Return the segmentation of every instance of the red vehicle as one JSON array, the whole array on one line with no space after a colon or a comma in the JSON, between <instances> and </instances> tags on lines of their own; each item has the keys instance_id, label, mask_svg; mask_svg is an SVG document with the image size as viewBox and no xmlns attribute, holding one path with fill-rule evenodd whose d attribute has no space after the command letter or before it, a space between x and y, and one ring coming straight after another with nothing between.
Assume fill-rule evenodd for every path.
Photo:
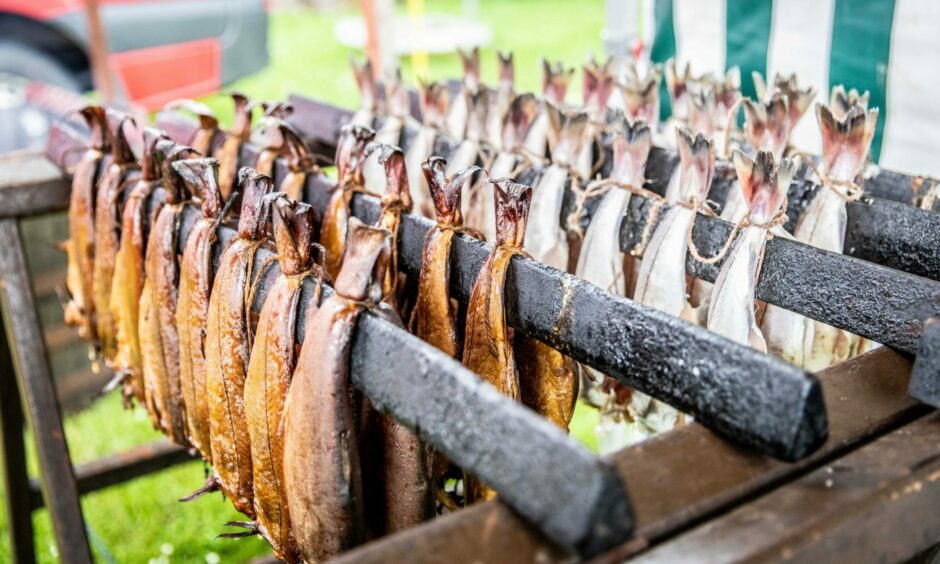
<instances>
[{"instance_id":1,"label":"red vehicle","mask_svg":"<svg viewBox=\"0 0 940 564\"><path fill-rule=\"evenodd\" d=\"M262 0L99 0L99 9L109 48L108 66L120 98L141 109L155 109L175 98L201 96L215 91L241 77L261 69L268 64L266 2ZM15 127L28 141L39 128L27 108L31 82L46 83L76 92L89 91L92 87L84 0L0 0L0 123L0 152L10 149L10 130ZM7 121L11 113L17 123Z\"/></svg>"}]
</instances>

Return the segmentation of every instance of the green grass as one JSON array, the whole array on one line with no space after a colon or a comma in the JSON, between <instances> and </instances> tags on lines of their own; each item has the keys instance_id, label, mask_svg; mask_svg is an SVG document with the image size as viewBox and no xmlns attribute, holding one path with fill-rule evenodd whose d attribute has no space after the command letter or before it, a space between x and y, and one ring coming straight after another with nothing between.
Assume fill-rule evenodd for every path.
<instances>
[{"instance_id":1,"label":"green grass","mask_svg":"<svg viewBox=\"0 0 940 564\"><path fill-rule=\"evenodd\" d=\"M203 465L196 461L83 497L83 506L97 561L136 562L241 562L269 551L258 538L236 540L216 539L225 522L240 516L217 494L186 504L176 501L203 482ZM353 12L346 11L324 13L301 11L277 12L271 17L271 67L231 86L256 99L282 99L295 91L348 107L354 107L359 101L348 65L349 51L335 42L332 29L338 19ZM538 57L563 60L570 65L579 65L591 53L600 51L599 33L603 23L603 1L580 2L520 0L514 2L481 0L479 17L493 26L495 33L494 45L515 51L517 84L521 90L538 90L541 81ZM65 427L74 463L78 464L159 438L142 411L126 412L114 394L82 412L66 417ZM56 562L48 517L44 510L34 513L39 561ZM578 406L571 432L593 450L597 448L593 430L598 418L595 411ZM430 61L431 78L457 77L461 67L456 55L432 56ZM214 95L205 99L227 124L232 110L224 96ZM11 561L5 513L0 516L0 562ZM484 80L494 80L496 69L495 53L490 47L482 53ZM460 1L428 1L428 11L459 13ZM402 60L406 80L413 80L410 60ZM579 97L579 86L573 84L571 95Z\"/></svg>"}]
</instances>

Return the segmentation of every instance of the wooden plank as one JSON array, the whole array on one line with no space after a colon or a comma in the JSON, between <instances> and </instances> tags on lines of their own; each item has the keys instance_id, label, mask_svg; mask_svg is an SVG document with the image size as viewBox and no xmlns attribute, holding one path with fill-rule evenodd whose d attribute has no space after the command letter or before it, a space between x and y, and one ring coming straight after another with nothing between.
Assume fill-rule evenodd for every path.
<instances>
[{"instance_id":1,"label":"wooden plank","mask_svg":"<svg viewBox=\"0 0 940 564\"><path fill-rule=\"evenodd\" d=\"M164 439L139 446L124 452L98 459L75 468L75 473L79 494L85 494L129 481L142 476L186 462L197 460L196 456L185 449ZM28 503L34 511L44 505L38 482L34 481L29 484L31 492Z\"/></svg>"},{"instance_id":2,"label":"wooden plank","mask_svg":"<svg viewBox=\"0 0 940 564\"><path fill-rule=\"evenodd\" d=\"M940 534L940 414L934 414L897 430L852 453L723 516L702 525L640 556L636 561L644 564L687 562L764 562L788 560L803 562L899 562L916 555L936 543Z\"/></svg>"},{"instance_id":3,"label":"wooden plank","mask_svg":"<svg viewBox=\"0 0 940 564\"><path fill-rule=\"evenodd\" d=\"M812 456L795 464L784 463L732 445L698 424L687 425L612 455L610 459L626 484L634 504L637 529L634 539L606 556L619 560L786 481L803 472L842 455L871 439L922 416L929 410L908 397L906 392L911 366L909 359L888 349L881 348L819 373L830 419L830 432L828 442ZM500 502L489 502L454 513L404 533L383 539L342 556L341 562L378 562L404 560L415 562L465 562L507 560L549 562L565 560L568 555L532 530Z\"/></svg>"},{"instance_id":4,"label":"wooden plank","mask_svg":"<svg viewBox=\"0 0 940 564\"><path fill-rule=\"evenodd\" d=\"M35 561L35 552L32 521L32 512L30 508L29 481L23 432L24 418L10 348L4 335L0 340L0 443L3 455L3 475L7 521L9 528L11 555L14 562L26 563Z\"/></svg>"},{"instance_id":5,"label":"wooden plank","mask_svg":"<svg viewBox=\"0 0 940 564\"><path fill-rule=\"evenodd\" d=\"M13 352L14 363L29 421L36 443L44 501L49 509L58 548L63 562L91 563L91 554L61 416L49 367L47 354L40 331L38 318L27 272L27 265L16 219L0 219L0 292L7 338Z\"/></svg>"},{"instance_id":6,"label":"wooden plank","mask_svg":"<svg viewBox=\"0 0 940 564\"><path fill-rule=\"evenodd\" d=\"M20 217L67 209L70 191L70 184L61 170L42 153L30 152L21 152L0 155L0 218Z\"/></svg>"}]
</instances>

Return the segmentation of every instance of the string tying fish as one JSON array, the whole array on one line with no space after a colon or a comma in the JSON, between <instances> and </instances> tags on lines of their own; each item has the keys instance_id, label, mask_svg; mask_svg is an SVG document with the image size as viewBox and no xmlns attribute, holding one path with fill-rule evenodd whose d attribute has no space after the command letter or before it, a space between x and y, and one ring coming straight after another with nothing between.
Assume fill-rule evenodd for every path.
<instances>
[{"instance_id":1,"label":"string tying fish","mask_svg":"<svg viewBox=\"0 0 940 564\"><path fill-rule=\"evenodd\" d=\"M569 176L572 180L571 189L575 196L575 200L572 212L566 217L565 226L568 232L579 238L583 238L584 232L580 224L587 201L592 198L602 196L615 187L623 189L634 195L641 196L652 200L666 202L663 197L652 191L632 184L621 182L611 179L596 179L587 184L583 190L580 187L580 177L569 167Z\"/></svg>"},{"instance_id":2,"label":"string tying fish","mask_svg":"<svg viewBox=\"0 0 940 564\"><path fill-rule=\"evenodd\" d=\"M735 224L719 251L711 257L702 256L694 242L693 235L695 220L690 222L687 233L687 240L689 252L699 262L706 265L716 263L725 258L740 230L747 227L755 227L769 230L774 227L785 224L788 220L786 213L788 200L784 197L781 207L770 220L764 223L752 222L750 211ZM696 211L702 211L704 215L716 217L714 210L709 206L707 200L700 203L694 197L687 207Z\"/></svg>"},{"instance_id":3,"label":"string tying fish","mask_svg":"<svg viewBox=\"0 0 940 564\"><path fill-rule=\"evenodd\" d=\"M862 198L864 191L862 186L852 181L831 178L831 177L823 173L815 164L812 156L798 150L795 154L803 159L819 179L822 185L828 188L844 201L848 203L855 202Z\"/></svg>"}]
</instances>

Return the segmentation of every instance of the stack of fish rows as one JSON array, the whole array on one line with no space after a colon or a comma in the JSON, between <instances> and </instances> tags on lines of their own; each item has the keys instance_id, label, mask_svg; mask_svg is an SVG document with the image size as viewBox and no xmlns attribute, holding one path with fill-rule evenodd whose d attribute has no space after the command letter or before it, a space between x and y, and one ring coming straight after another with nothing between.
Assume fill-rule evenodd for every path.
<instances>
[{"instance_id":1,"label":"stack of fish rows","mask_svg":"<svg viewBox=\"0 0 940 564\"><path fill-rule=\"evenodd\" d=\"M821 159L807 157L789 145L790 134L817 94L799 86L795 76L777 77L769 87L758 73L753 74L758 100L740 96L740 72L732 68L724 77L694 76L687 65L680 73L674 61L667 62L664 74L674 113L664 124L659 121L659 87L664 71L659 65L641 69L629 63L617 73L611 60L602 65L591 60L583 69L582 107L564 105L572 69L543 61L543 97L515 93L512 55L499 56L499 84L491 90L481 83L479 51L462 54L465 74L456 97L449 101L447 87L435 83L419 85L423 124L410 126L399 76L387 82L384 107L377 102L383 98L366 65L354 68L364 103L353 120L371 125L375 119L392 142L406 126L418 130L416 141L409 143L406 162L419 162L433 151L435 137L448 137L457 143L449 164L454 168L482 164L492 177L513 176L533 184L532 210L524 250L543 263L574 273L601 288L671 314L815 372L864 351L873 343L778 307L756 302L754 296L766 241L773 236L789 237L841 254L845 238L846 203L862 196L860 185L879 111L867 108L868 95L835 87L829 104L815 105L824 147ZM683 422L683 414L582 365L581 398L603 411L599 431L603 450L609 452ZM708 197L717 158L730 158L738 175L719 215L736 226L720 254L706 258L692 245L691 232L697 214L718 215ZM643 243L626 256L620 249L620 225L634 193L657 201ZM644 188L648 155L656 146L677 149L680 161L662 196ZM471 180L463 212L467 226L493 242L491 196ZM789 181L802 172L822 185L796 225L785 231ZM705 263L724 261L716 284L686 277L686 254ZM575 193L574 212L563 218L565 190ZM597 201L588 228L582 229L582 217L589 201ZM416 211L429 215L416 190ZM743 107L744 129L737 129L737 115Z\"/></svg>"},{"instance_id":2,"label":"stack of fish rows","mask_svg":"<svg viewBox=\"0 0 940 564\"><path fill-rule=\"evenodd\" d=\"M498 199L498 244L478 281L464 330L448 295L447 260L451 236L461 231L460 197L463 184L476 168L448 176L442 159L428 159L421 168L442 222L429 239L420 280L410 282L397 269L397 233L401 215L412 209L404 154L396 147L374 141L376 131L349 125L338 142L336 161L340 178L322 218L299 200L308 174L319 174L309 149L283 120L290 107L266 104L261 136L264 146L252 168L239 168L240 147L251 137L252 103L235 94L236 120L231 130L222 133L208 109L191 102L174 103L170 109L188 109L200 116L200 127L188 146L178 145L154 128L143 128L143 152L138 163L127 139L134 122L122 113L91 106L82 109L93 140L74 170L70 222L67 316L111 368L129 403L136 399L170 440L198 451L214 469L205 486L186 500L219 488L251 521L230 523L247 529L227 536L261 533L285 561L319 561L371 538L417 524L433 515L438 503L449 507L495 496L492 490L430 452L411 432L375 410L349 383L350 342L359 316L366 309L402 325L406 318L419 335L458 356L493 384L566 428L577 396L577 383L568 360L539 342L511 332L505 321L501 295L507 265L523 241L531 189L508 181L492 183ZM367 190L363 176L372 157L382 170L382 212L373 227L349 217L353 193ZM291 168L276 191L269 174L276 157L285 157ZM259 283L272 277L257 317L253 314ZM463 486L445 491L443 481L455 474Z\"/></svg>"}]
</instances>

